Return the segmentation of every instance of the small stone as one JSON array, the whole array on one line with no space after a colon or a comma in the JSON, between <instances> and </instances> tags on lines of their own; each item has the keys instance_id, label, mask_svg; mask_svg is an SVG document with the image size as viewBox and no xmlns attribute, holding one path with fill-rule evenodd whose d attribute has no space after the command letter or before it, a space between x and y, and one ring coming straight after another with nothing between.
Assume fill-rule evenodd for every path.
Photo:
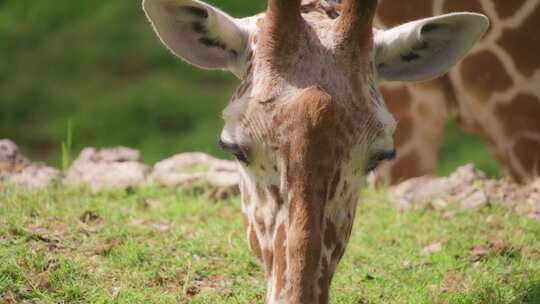
<instances>
[{"instance_id":1,"label":"small stone","mask_svg":"<svg viewBox=\"0 0 540 304\"><path fill-rule=\"evenodd\" d=\"M170 187L192 187L196 185L203 189L208 194L211 199L218 200L222 200L239 193L239 186L240 178L236 162L217 159L206 154L202 153L183 153L159 162L155 165L149 178L150 182L163 186Z\"/></svg>"},{"instance_id":2,"label":"small stone","mask_svg":"<svg viewBox=\"0 0 540 304\"><path fill-rule=\"evenodd\" d=\"M487 178L485 173L479 170L472 164L467 164L456 169L456 171L449 176L450 182L460 184L464 184L471 185L477 181L486 180Z\"/></svg>"},{"instance_id":3,"label":"small stone","mask_svg":"<svg viewBox=\"0 0 540 304\"><path fill-rule=\"evenodd\" d=\"M204 153L182 153L161 161L155 164L150 175L150 181L159 185L168 187L185 186L189 186L205 178L210 167L211 163L218 160Z\"/></svg>"},{"instance_id":4,"label":"small stone","mask_svg":"<svg viewBox=\"0 0 540 304\"><path fill-rule=\"evenodd\" d=\"M448 203L447 201L441 198L437 198L439 199L434 199L432 203L430 204L432 205L434 209L439 210L443 210L447 208L449 204Z\"/></svg>"},{"instance_id":5,"label":"small stone","mask_svg":"<svg viewBox=\"0 0 540 304\"><path fill-rule=\"evenodd\" d=\"M460 208L462 211L467 210L476 210L481 208L488 204L488 199L484 191L482 190L478 190L460 202Z\"/></svg>"},{"instance_id":6,"label":"small stone","mask_svg":"<svg viewBox=\"0 0 540 304\"><path fill-rule=\"evenodd\" d=\"M390 194L399 205L400 209L407 209L418 204L426 204L437 198L449 193L452 189L446 178L430 177L426 176L426 177L413 178L391 188L390 190Z\"/></svg>"},{"instance_id":7,"label":"small stone","mask_svg":"<svg viewBox=\"0 0 540 304\"><path fill-rule=\"evenodd\" d=\"M94 163L101 162L111 163L118 162L142 162L141 153L137 150L131 148L123 147L116 147L105 149L98 149L90 147L82 150L77 160L83 162L90 162Z\"/></svg>"},{"instance_id":8,"label":"small stone","mask_svg":"<svg viewBox=\"0 0 540 304\"><path fill-rule=\"evenodd\" d=\"M12 141L8 139L0 139L0 173L11 173L18 172L30 164L30 162L22 156L18 146Z\"/></svg>"},{"instance_id":9,"label":"small stone","mask_svg":"<svg viewBox=\"0 0 540 304\"><path fill-rule=\"evenodd\" d=\"M480 245L476 245L470 250L469 255L473 261L473 262L477 262L481 260L483 258L489 253L488 249L487 249Z\"/></svg>"},{"instance_id":10,"label":"small stone","mask_svg":"<svg viewBox=\"0 0 540 304\"><path fill-rule=\"evenodd\" d=\"M140 152L132 149L121 147L116 148L106 149L99 150L94 148L87 148L82 151L79 156L73 163L67 172L64 183L68 185L88 185L94 193L104 189L127 189L134 186L143 186L146 182L146 177L149 171L149 167L141 162Z\"/></svg>"},{"instance_id":11,"label":"small stone","mask_svg":"<svg viewBox=\"0 0 540 304\"><path fill-rule=\"evenodd\" d=\"M422 255L420 256L425 256L442 251L442 243L438 242L440 243L435 243L427 246L422 249L420 253Z\"/></svg>"},{"instance_id":12,"label":"small stone","mask_svg":"<svg viewBox=\"0 0 540 304\"><path fill-rule=\"evenodd\" d=\"M60 179L62 175L60 171L54 168L50 167L40 164L32 164L27 166L20 171L12 174L8 176L7 181L17 186L27 188L43 188L48 186Z\"/></svg>"},{"instance_id":13,"label":"small stone","mask_svg":"<svg viewBox=\"0 0 540 304\"><path fill-rule=\"evenodd\" d=\"M456 216L456 212L454 211L447 211L443 213L442 216L443 219L448 220Z\"/></svg>"}]
</instances>

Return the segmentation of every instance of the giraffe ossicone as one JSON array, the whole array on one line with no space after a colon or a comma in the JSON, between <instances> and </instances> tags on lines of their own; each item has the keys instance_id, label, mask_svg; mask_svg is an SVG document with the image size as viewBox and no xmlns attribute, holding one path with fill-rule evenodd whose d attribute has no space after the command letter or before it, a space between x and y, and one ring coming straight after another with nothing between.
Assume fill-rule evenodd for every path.
<instances>
[{"instance_id":1,"label":"giraffe ossicone","mask_svg":"<svg viewBox=\"0 0 540 304\"><path fill-rule=\"evenodd\" d=\"M236 19L209 5L197 0L143 0L143 7L161 41L175 54L188 62L204 68L229 70L241 79L241 83L223 114L225 124L219 144L238 158L241 177L242 207L250 248L265 268L267 276L266 303L328 303L329 289L333 275L345 249L352 230L359 193L368 172L380 162L396 156L392 137L397 125L376 87L378 81L430 79L443 73L460 60L487 28L488 20L480 14L460 13L417 21L386 31L374 29L372 24L377 4L377 0L345 0L337 6L337 2L288 0L269 0L267 12L248 18Z\"/></svg>"}]
</instances>

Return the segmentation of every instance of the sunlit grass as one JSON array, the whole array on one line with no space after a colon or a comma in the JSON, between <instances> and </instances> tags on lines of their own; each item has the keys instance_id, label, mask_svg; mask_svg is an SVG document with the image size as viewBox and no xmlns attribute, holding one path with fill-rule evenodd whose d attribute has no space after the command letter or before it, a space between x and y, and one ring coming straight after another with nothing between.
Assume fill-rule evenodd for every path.
<instances>
[{"instance_id":1,"label":"sunlit grass","mask_svg":"<svg viewBox=\"0 0 540 304\"><path fill-rule=\"evenodd\" d=\"M264 295L264 275L247 248L237 199L214 204L198 193L149 188L130 191L114 191L96 195L81 189L53 189L31 192L6 188L0 195L0 299L9 302L35 301L45 303L261 303ZM449 218L437 211L425 209L400 214L388 201L383 193L368 191L358 212L356 225L347 251L333 284L332 303L538 303L540 299L540 223L518 217L498 208L488 207L478 212L465 213ZM441 251L422 256L422 248L441 242ZM486 255L476 256L470 252L475 245L486 248Z\"/></svg>"}]
</instances>

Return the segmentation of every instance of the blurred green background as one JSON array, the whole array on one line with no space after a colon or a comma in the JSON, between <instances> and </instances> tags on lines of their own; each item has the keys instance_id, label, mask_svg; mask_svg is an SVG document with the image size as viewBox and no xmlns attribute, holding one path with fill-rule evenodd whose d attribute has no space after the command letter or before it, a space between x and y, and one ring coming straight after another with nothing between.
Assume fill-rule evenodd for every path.
<instances>
[{"instance_id":1,"label":"blurred green background","mask_svg":"<svg viewBox=\"0 0 540 304\"><path fill-rule=\"evenodd\" d=\"M73 155L77 155L80 149L86 146L101 147L123 145L140 149L146 161L152 163L182 151L204 151L220 157L229 157L220 151L216 143L222 127L221 112L238 81L229 73L203 71L183 63L175 58L158 42L143 14L139 0L125 1L83 0L0 0L0 138L14 139L28 157L59 166L61 161L60 143L65 140L68 121L73 120L74 146ZM447 174L460 164L473 162L491 175L499 175L499 170L479 138L461 133L452 122L448 128L440 163L439 174ZM214 0L208 1L237 17L247 16L261 11L266 3L261 0Z\"/></svg>"}]
</instances>

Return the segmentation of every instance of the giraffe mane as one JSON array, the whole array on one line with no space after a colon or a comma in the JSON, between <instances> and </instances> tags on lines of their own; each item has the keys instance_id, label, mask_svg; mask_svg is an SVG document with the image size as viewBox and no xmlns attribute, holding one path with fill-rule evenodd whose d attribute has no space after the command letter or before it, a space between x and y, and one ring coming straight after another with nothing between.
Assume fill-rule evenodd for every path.
<instances>
[{"instance_id":1,"label":"giraffe mane","mask_svg":"<svg viewBox=\"0 0 540 304\"><path fill-rule=\"evenodd\" d=\"M341 0L302 0L301 9L302 13L306 13L317 12L322 14L326 14L330 19L335 19L340 16L341 10Z\"/></svg>"}]
</instances>

